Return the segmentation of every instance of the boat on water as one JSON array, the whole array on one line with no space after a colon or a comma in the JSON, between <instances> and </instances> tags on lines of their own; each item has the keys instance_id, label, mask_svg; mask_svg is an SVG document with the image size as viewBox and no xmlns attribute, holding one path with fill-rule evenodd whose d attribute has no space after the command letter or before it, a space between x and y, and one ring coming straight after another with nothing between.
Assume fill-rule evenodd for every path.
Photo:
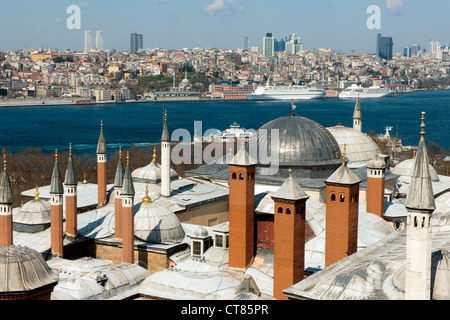
<instances>
[{"instance_id":1,"label":"boat on water","mask_svg":"<svg viewBox=\"0 0 450 320\"><path fill-rule=\"evenodd\" d=\"M198 136L194 136L194 143L211 142L231 142L236 141L239 139L243 139L247 141L252 137L253 131L245 129L235 122L229 128L223 131L219 131L214 134L208 136L202 137Z\"/></svg>"},{"instance_id":2,"label":"boat on water","mask_svg":"<svg viewBox=\"0 0 450 320\"><path fill-rule=\"evenodd\" d=\"M393 92L386 87L378 86L373 86L367 88L354 84L343 91L339 94L339 98L344 99L354 99L358 98L358 95L360 99L368 98L378 98L392 96Z\"/></svg>"},{"instance_id":3,"label":"boat on water","mask_svg":"<svg viewBox=\"0 0 450 320\"><path fill-rule=\"evenodd\" d=\"M257 87L255 91L251 94L247 95L248 100L302 100L321 99L325 97L326 93L324 90L313 88L308 87L304 85L278 86L274 85L270 85L269 80L268 80L266 85Z\"/></svg>"}]
</instances>

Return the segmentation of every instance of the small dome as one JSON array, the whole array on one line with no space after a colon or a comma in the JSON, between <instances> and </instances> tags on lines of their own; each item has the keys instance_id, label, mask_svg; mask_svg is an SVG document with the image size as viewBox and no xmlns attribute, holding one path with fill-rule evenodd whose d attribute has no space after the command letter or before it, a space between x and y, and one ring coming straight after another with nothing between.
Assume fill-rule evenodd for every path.
<instances>
[{"instance_id":1,"label":"small dome","mask_svg":"<svg viewBox=\"0 0 450 320\"><path fill-rule=\"evenodd\" d=\"M191 85L189 80L186 78L182 80L179 86L181 87L179 88L186 88L191 86L189 85Z\"/></svg>"},{"instance_id":2,"label":"small dome","mask_svg":"<svg viewBox=\"0 0 450 320\"><path fill-rule=\"evenodd\" d=\"M415 158L413 159L408 159L403 161L399 163L394 167L390 169L392 173L405 177L405 182L409 181L413 173L414 168L415 164ZM432 182L433 181L439 181L439 177L435 169L429 164L429 170Z\"/></svg>"},{"instance_id":3,"label":"small dome","mask_svg":"<svg viewBox=\"0 0 450 320\"><path fill-rule=\"evenodd\" d=\"M368 162L367 166L368 168L377 169L382 169L386 168L386 164L377 154L376 158Z\"/></svg>"},{"instance_id":4,"label":"small dome","mask_svg":"<svg viewBox=\"0 0 450 320\"><path fill-rule=\"evenodd\" d=\"M370 137L359 131L352 128L345 127L341 125L336 126L327 128L330 133L331 133L338 143L341 150L343 150L343 146L346 145L346 157L349 161L347 166L351 168L356 168L365 166L370 161L375 158L379 150L377 145Z\"/></svg>"},{"instance_id":5,"label":"small dome","mask_svg":"<svg viewBox=\"0 0 450 320\"><path fill-rule=\"evenodd\" d=\"M135 236L143 241L153 243L179 243L184 239L185 233L178 218L172 211L165 207L160 206L152 202L153 203L142 203L140 209L136 214L134 220Z\"/></svg>"},{"instance_id":6,"label":"small dome","mask_svg":"<svg viewBox=\"0 0 450 320\"><path fill-rule=\"evenodd\" d=\"M200 226L195 230L195 231L193 235L191 236L193 237L200 238L204 238L209 236L209 235L208 231L204 228Z\"/></svg>"},{"instance_id":7,"label":"small dome","mask_svg":"<svg viewBox=\"0 0 450 320\"><path fill-rule=\"evenodd\" d=\"M52 270L43 259L41 254L34 250L27 247L17 246L12 245L7 247L4 246L0 247L0 279L4 279L0 283L0 294L4 293L13 292L25 293L49 285L53 283L56 284L58 280L58 273Z\"/></svg>"},{"instance_id":8,"label":"small dome","mask_svg":"<svg viewBox=\"0 0 450 320\"><path fill-rule=\"evenodd\" d=\"M45 200L41 199L34 199L29 201L22 206L19 211L14 217L14 222L16 223L29 224L27 225L43 224L50 223L50 214L51 206L49 202Z\"/></svg>"},{"instance_id":9,"label":"small dome","mask_svg":"<svg viewBox=\"0 0 450 320\"><path fill-rule=\"evenodd\" d=\"M144 167L133 170L132 175L133 181L146 183L155 184L161 181L161 169L159 164L155 162L151 162L150 164ZM179 177L176 171L170 168L170 176L171 180L175 180L179 178Z\"/></svg>"}]
</instances>

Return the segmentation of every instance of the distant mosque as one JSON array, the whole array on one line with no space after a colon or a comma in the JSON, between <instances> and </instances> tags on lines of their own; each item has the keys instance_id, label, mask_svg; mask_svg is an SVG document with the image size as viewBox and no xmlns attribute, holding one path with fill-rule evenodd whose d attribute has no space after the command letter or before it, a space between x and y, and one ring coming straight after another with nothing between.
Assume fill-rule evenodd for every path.
<instances>
[{"instance_id":1,"label":"distant mosque","mask_svg":"<svg viewBox=\"0 0 450 320\"><path fill-rule=\"evenodd\" d=\"M355 108L352 129L341 126L326 128L314 121L294 114L272 120L262 126L249 142L224 162L201 166L181 177L171 167L171 153L174 143L171 139L167 110L164 115L161 140L161 164L157 163L155 150L149 165L132 170L133 160L129 153L119 156L113 184L106 181L108 155L104 126L102 121L97 147L97 183L78 182L70 146L64 179L60 170L61 159L55 151L55 162L50 183L22 193L29 201L19 208L12 208L13 199L5 155L0 190L0 262L0 299L103 300L139 299L144 300L205 300L368 299L450 299L448 257L450 229L450 179L433 173L429 165L425 144L425 113L422 117L419 147L414 160L407 160L393 168L371 139L362 132L362 109L358 98ZM279 129L279 170L267 176L267 165L250 156L249 145L256 142L271 153L271 135L262 135L263 129Z\"/></svg>"}]
</instances>

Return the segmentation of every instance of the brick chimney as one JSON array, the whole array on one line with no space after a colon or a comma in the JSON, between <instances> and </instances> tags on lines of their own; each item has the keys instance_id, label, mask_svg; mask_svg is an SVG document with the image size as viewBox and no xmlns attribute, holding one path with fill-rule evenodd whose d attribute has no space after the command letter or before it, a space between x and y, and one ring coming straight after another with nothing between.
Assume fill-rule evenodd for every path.
<instances>
[{"instance_id":1,"label":"brick chimney","mask_svg":"<svg viewBox=\"0 0 450 320\"><path fill-rule=\"evenodd\" d=\"M385 179L385 175L386 163L377 154L375 159L370 161L367 166L367 174L366 205L366 212L374 214L384 219L384 201Z\"/></svg>"},{"instance_id":2,"label":"brick chimney","mask_svg":"<svg viewBox=\"0 0 450 320\"><path fill-rule=\"evenodd\" d=\"M65 177L64 186L65 199L66 213L66 234L73 238L77 238L77 187L78 183L73 163L72 154L72 149L70 143L69 155Z\"/></svg>"},{"instance_id":3,"label":"brick chimney","mask_svg":"<svg viewBox=\"0 0 450 320\"><path fill-rule=\"evenodd\" d=\"M3 149L3 153L4 167L3 174L1 179L0 188L0 246L5 246L10 247L13 243L13 229L12 216L13 194L11 186L9 177L7 171L7 165L6 158L5 149Z\"/></svg>"},{"instance_id":4,"label":"brick chimney","mask_svg":"<svg viewBox=\"0 0 450 320\"><path fill-rule=\"evenodd\" d=\"M119 158L117 166L114 184L115 206L115 238L121 241L122 237L122 217L121 213L122 209L122 188L124 175L124 171L122 161L122 152L120 146L119 154Z\"/></svg>"},{"instance_id":5,"label":"brick chimney","mask_svg":"<svg viewBox=\"0 0 450 320\"><path fill-rule=\"evenodd\" d=\"M107 182L106 177L107 151L106 144L103 132L103 121L101 121L101 130L98 142L97 149L97 169L98 191L98 206L102 206L106 204L107 198Z\"/></svg>"},{"instance_id":6,"label":"brick chimney","mask_svg":"<svg viewBox=\"0 0 450 320\"><path fill-rule=\"evenodd\" d=\"M134 198L135 192L134 185L132 179L130 167L129 162L129 153L127 153L127 164L125 169L124 176L122 191L122 208L121 212L122 218L122 243L123 247L122 252L122 261L128 263L134 263Z\"/></svg>"},{"instance_id":7,"label":"brick chimney","mask_svg":"<svg viewBox=\"0 0 450 320\"><path fill-rule=\"evenodd\" d=\"M51 217L51 250L54 256L63 257L63 200L64 190L58 164L57 149L55 152L55 162L52 176L51 180L50 191Z\"/></svg>"}]
</instances>

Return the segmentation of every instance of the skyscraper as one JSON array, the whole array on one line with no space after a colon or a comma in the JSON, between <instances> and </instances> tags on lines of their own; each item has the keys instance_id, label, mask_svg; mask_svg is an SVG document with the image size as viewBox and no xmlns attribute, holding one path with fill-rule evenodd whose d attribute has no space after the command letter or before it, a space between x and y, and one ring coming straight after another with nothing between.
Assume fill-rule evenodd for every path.
<instances>
[{"instance_id":1,"label":"skyscraper","mask_svg":"<svg viewBox=\"0 0 450 320\"><path fill-rule=\"evenodd\" d=\"M96 49L99 51L103 51L104 49L104 44L102 35L102 31L101 30L97 30L96 33Z\"/></svg>"},{"instance_id":2,"label":"skyscraper","mask_svg":"<svg viewBox=\"0 0 450 320\"><path fill-rule=\"evenodd\" d=\"M263 54L266 55L273 56L274 54L274 39L272 35L272 33L267 33L265 37L263 39Z\"/></svg>"},{"instance_id":3,"label":"skyscraper","mask_svg":"<svg viewBox=\"0 0 450 320\"><path fill-rule=\"evenodd\" d=\"M244 43L243 50L249 50L249 37L244 37Z\"/></svg>"},{"instance_id":4,"label":"skyscraper","mask_svg":"<svg viewBox=\"0 0 450 320\"><path fill-rule=\"evenodd\" d=\"M130 36L130 51L132 52L136 52L140 49L143 49L143 36L142 34L132 33Z\"/></svg>"},{"instance_id":5,"label":"skyscraper","mask_svg":"<svg viewBox=\"0 0 450 320\"><path fill-rule=\"evenodd\" d=\"M85 33L85 52L90 52L92 48L92 38L90 32L90 30L86 30Z\"/></svg>"},{"instance_id":6,"label":"skyscraper","mask_svg":"<svg viewBox=\"0 0 450 320\"><path fill-rule=\"evenodd\" d=\"M392 60L393 50L393 41L392 37L382 37L380 33L377 36L377 53L380 58L387 60Z\"/></svg>"}]
</instances>

